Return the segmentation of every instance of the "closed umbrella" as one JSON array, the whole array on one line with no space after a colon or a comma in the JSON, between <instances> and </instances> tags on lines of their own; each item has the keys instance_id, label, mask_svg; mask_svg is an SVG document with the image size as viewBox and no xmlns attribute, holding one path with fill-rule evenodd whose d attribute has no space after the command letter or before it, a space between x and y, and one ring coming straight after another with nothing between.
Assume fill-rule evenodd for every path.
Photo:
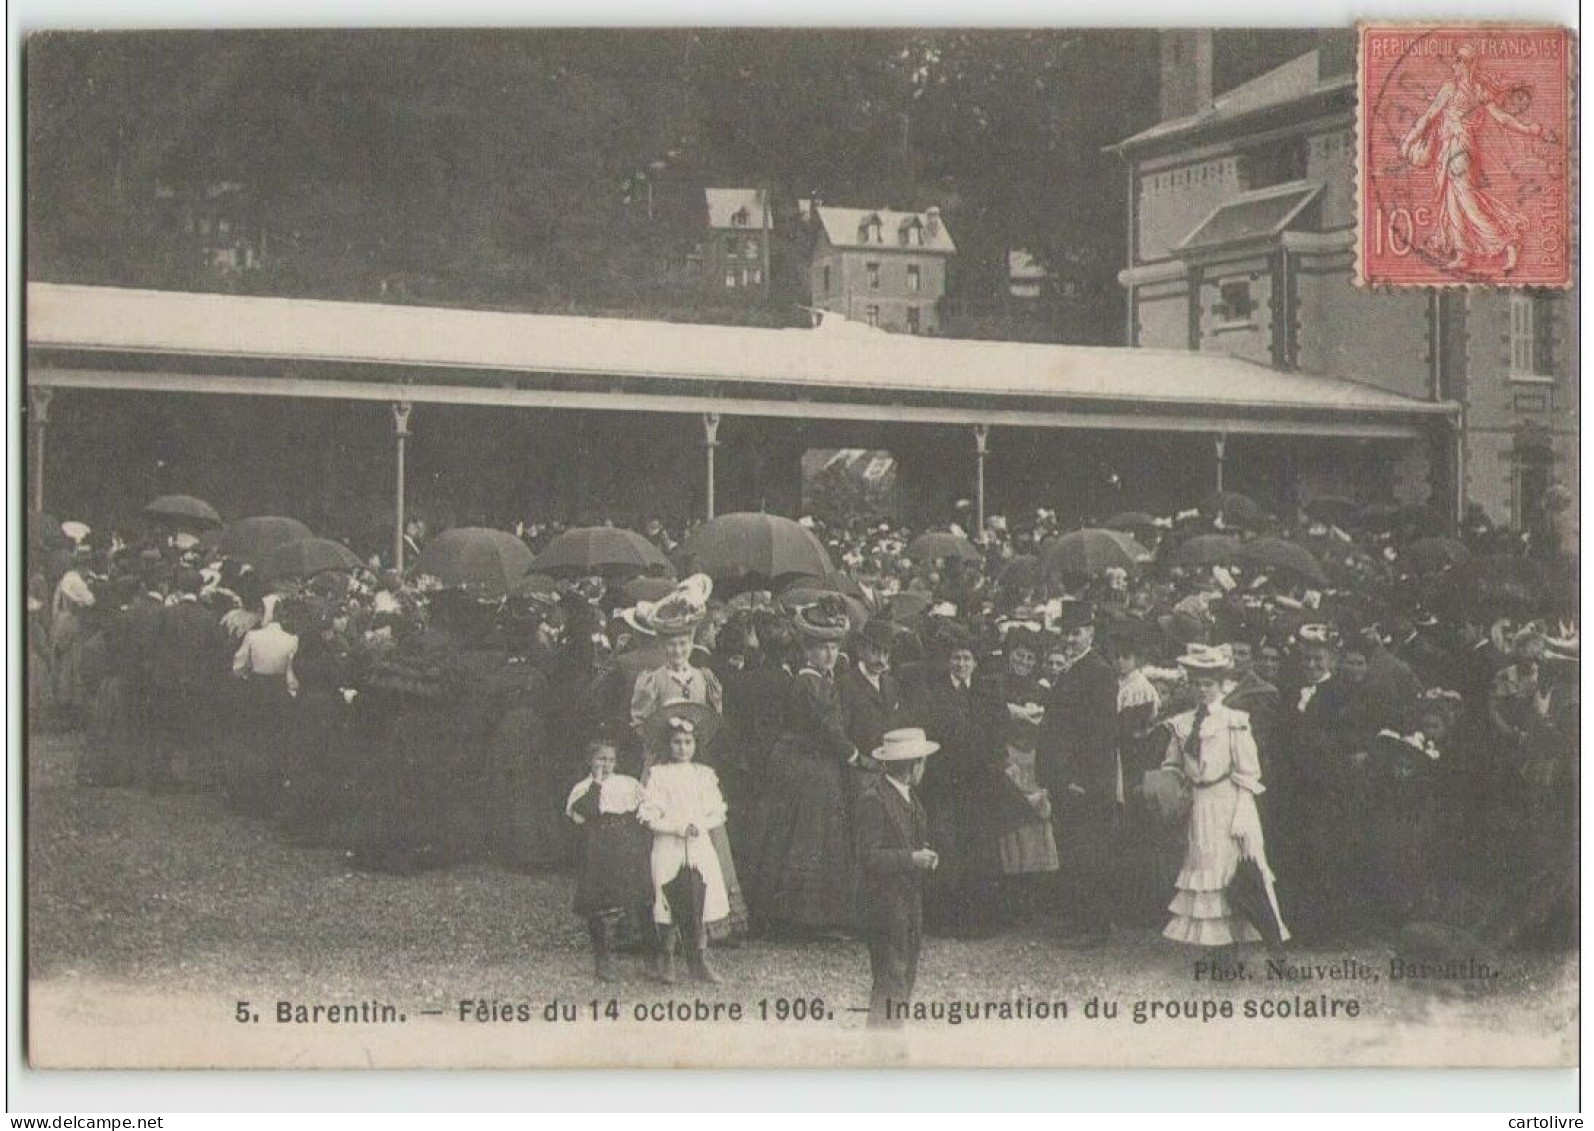
<instances>
[{"instance_id":1,"label":"closed umbrella","mask_svg":"<svg viewBox=\"0 0 1594 1131\"><path fill-rule=\"evenodd\" d=\"M1267 511L1253 499L1239 492L1223 491L1216 492L1202 502L1199 509L1203 515L1212 520L1221 519L1223 526L1255 530L1263 529L1270 520Z\"/></svg>"},{"instance_id":2,"label":"closed umbrella","mask_svg":"<svg viewBox=\"0 0 1594 1131\"><path fill-rule=\"evenodd\" d=\"M343 544L324 538L309 537L282 543L267 551L259 560L257 568L263 580L268 582L288 577L306 578L329 570L352 570L360 568L362 564L359 558Z\"/></svg>"},{"instance_id":3,"label":"closed umbrella","mask_svg":"<svg viewBox=\"0 0 1594 1131\"><path fill-rule=\"evenodd\" d=\"M983 555L967 537L949 532L927 532L913 539L907 547L906 556L915 561L940 561L950 559L978 562L983 560Z\"/></svg>"},{"instance_id":4,"label":"closed umbrella","mask_svg":"<svg viewBox=\"0 0 1594 1131\"><path fill-rule=\"evenodd\" d=\"M1269 537L1256 539L1242 544L1239 549L1239 561L1259 571L1281 571L1294 574L1304 580L1317 584L1327 584L1327 576L1318 560L1305 548L1283 539Z\"/></svg>"},{"instance_id":5,"label":"closed umbrella","mask_svg":"<svg viewBox=\"0 0 1594 1131\"><path fill-rule=\"evenodd\" d=\"M720 516L701 525L688 536L685 543L686 557L694 570L708 574L716 583L753 577L770 581L795 577L823 578L833 572L832 562L824 546L810 530L795 521L779 516L750 512L739 512Z\"/></svg>"},{"instance_id":6,"label":"closed umbrella","mask_svg":"<svg viewBox=\"0 0 1594 1131\"><path fill-rule=\"evenodd\" d=\"M1196 568L1209 566L1234 564L1238 559L1241 543L1229 535L1205 534L1192 537L1177 545L1173 550L1173 560L1179 565Z\"/></svg>"},{"instance_id":7,"label":"closed umbrella","mask_svg":"<svg viewBox=\"0 0 1594 1131\"><path fill-rule=\"evenodd\" d=\"M1407 572L1416 575L1440 573L1447 569L1465 564L1471 560L1471 554L1467 547L1456 539L1445 537L1432 537L1417 539L1400 552L1398 562L1403 564Z\"/></svg>"},{"instance_id":8,"label":"closed umbrella","mask_svg":"<svg viewBox=\"0 0 1594 1131\"><path fill-rule=\"evenodd\" d=\"M265 555L277 545L314 537L310 528L299 520L281 516L256 516L242 519L227 525L220 533L216 548L225 556L239 559L258 566Z\"/></svg>"},{"instance_id":9,"label":"closed umbrella","mask_svg":"<svg viewBox=\"0 0 1594 1131\"><path fill-rule=\"evenodd\" d=\"M427 542L414 563L414 573L435 577L446 586L467 588L487 597L504 597L519 579L532 570L533 554L521 540L508 532L483 527L456 527L443 532Z\"/></svg>"},{"instance_id":10,"label":"closed umbrella","mask_svg":"<svg viewBox=\"0 0 1594 1131\"><path fill-rule=\"evenodd\" d=\"M536 558L532 568L555 577L608 576L625 576L654 573L671 575L673 567L667 557L649 540L636 532L616 527L597 526L574 528L555 537Z\"/></svg>"},{"instance_id":11,"label":"closed umbrella","mask_svg":"<svg viewBox=\"0 0 1594 1131\"><path fill-rule=\"evenodd\" d=\"M1101 528L1087 528L1068 533L1049 540L1042 547L1040 558L1047 575L1095 576L1110 568L1134 569L1151 560L1152 556L1147 549L1128 534Z\"/></svg>"},{"instance_id":12,"label":"closed umbrella","mask_svg":"<svg viewBox=\"0 0 1594 1131\"><path fill-rule=\"evenodd\" d=\"M173 526L190 529L204 529L222 525L222 519L214 507L204 500L188 495L166 495L154 499L143 509L146 515Z\"/></svg>"}]
</instances>

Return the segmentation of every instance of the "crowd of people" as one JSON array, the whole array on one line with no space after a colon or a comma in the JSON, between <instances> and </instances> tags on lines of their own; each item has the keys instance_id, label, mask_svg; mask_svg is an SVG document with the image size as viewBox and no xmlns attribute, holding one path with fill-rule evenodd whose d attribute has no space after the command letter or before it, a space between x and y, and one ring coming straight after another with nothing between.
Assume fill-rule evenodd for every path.
<instances>
[{"instance_id":1,"label":"crowd of people","mask_svg":"<svg viewBox=\"0 0 1594 1131\"><path fill-rule=\"evenodd\" d=\"M922 773L892 778L925 827L905 827L928 933L980 938L1020 923L1053 923L1067 945L1100 946L1120 928L1144 925L1188 945L1329 944L1427 922L1449 923L1503 945L1565 940L1575 925L1579 665L1575 592L1503 534L1472 529L1452 558L1415 565L1407 548L1428 532L1394 508L1278 519L1221 501L1180 515L1120 521L1147 554L1127 564L1056 569L1045 549L1061 532L1051 511L974 526L962 509L941 532L961 551L931 558L890 522L803 520L837 567L831 578L764 581L597 576L542 579L498 597L371 565L264 583L248 565L162 527L32 549L27 643L30 724L84 728L78 779L83 785L218 791L234 813L271 822L295 844L341 847L359 867L401 873L485 859L516 869L569 869L604 979L627 940L648 939L652 973L672 981L679 947L697 978L717 980L708 949L744 937L843 937L870 930L873 845L860 814L883 812L882 765L922 758ZM1184 552L1213 534L1243 543L1281 534L1311 552L1314 570ZM650 521L641 530L666 554L678 554L684 534ZM1242 904L1233 884L1248 869L1272 915ZM523 525L517 533L537 548L556 528Z\"/></svg>"}]
</instances>

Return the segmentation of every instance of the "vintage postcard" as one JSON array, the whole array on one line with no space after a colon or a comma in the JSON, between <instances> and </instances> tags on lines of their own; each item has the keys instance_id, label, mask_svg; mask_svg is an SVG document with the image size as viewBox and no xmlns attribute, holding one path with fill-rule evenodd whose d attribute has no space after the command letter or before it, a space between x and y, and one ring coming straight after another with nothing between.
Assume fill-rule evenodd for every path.
<instances>
[{"instance_id":1,"label":"vintage postcard","mask_svg":"<svg viewBox=\"0 0 1594 1131\"><path fill-rule=\"evenodd\" d=\"M1578 253L1569 196L1575 41L1558 28L1364 26L1324 29L199 31L35 34L26 45L26 1040L36 1068L373 1067L1569 1066L1577 1061L1580 589Z\"/></svg>"},{"instance_id":2,"label":"vintage postcard","mask_svg":"<svg viewBox=\"0 0 1594 1131\"><path fill-rule=\"evenodd\" d=\"M1358 282L1418 286L1464 285L1565 287L1572 279L1571 158L1573 147L1571 78L1575 61L1573 35L1565 28L1521 25L1519 24L1363 24L1359 26L1358 117Z\"/></svg>"}]
</instances>

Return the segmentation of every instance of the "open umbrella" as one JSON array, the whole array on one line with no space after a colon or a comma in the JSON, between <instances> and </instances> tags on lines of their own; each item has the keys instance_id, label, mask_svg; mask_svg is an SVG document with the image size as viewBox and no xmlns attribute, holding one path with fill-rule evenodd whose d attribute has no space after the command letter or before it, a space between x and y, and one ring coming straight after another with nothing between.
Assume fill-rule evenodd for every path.
<instances>
[{"instance_id":1,"label":"open umbrella","mask_svg":"<svg viewBox=\"0 0 1594 1131\"><path fill-rule=\"evenodd\" d=\"M27 527L28 548L36 552L42 552L66 547L70 541L63 531L61 522L53 516L44 512L34 512L29 515Z\"/></svg>"},{"instance_id":2,"label":"open umbrella","mask_svg":"<svg viewBox=\"0 0 1594 1131\"><path fill-rule=\"evenodd\" d=\"M533 568L554 577L609 576L626 576L651 573L673 574L673 566L661 550L639 533L618 527L596 526L573 528L555 537L536 558Z\"/></svg>"},{"instance_id":3,"label":"open umbrella","mask_svg":"<svg viewBox=\"0 0 1594 1131\"><path fill-rule=\"evenodd\" d=\"M225 556L241 559L257 566L266 554L278 545L314 537L313 533L307 525L296 519L279 516L257 516L242 519L227 525L220 533L216 548Z\"/></svg>"},{"instance_id":4,"label":"open umbrella","mask_svg":"<svg viewBox=\"0 0 1594 1131\"><path fill-rule=\"evenodd\" d=\"M910 542L906 550L906 557L916 561L939 561L949 559L977 562L984 560L982 554L967 537L949 532L928 532L919 535Z\"/></svg>"},{"instance_id":5,"label":"open umbrella","mask_svg":"<svg viewBox=\"0 0 1594 1131\"><path fill-rule=\"evenodd\" d=\"M999 583L1004 589L1018 591L1037 588L1043 581L1043 568L1039 557L1035 555L1017 555L1005 564L999 576Z\"/></svg>"},{"instance_id":6,"label":"open umbrella","mask_svg":"<svg viewBox=\"0 0 1594 1131\"><path fill-rule=\"evenodd\" d=\"M1100 528L1086 528L1068 533L1048 540L1041 549L1040 559L1047 575L1096 576L1110 568L1135 569L1152 559L1151 552L1130 536L1122 532Z\"/></svg>"},{"instance_id":7,"label":"open umbrella","mask_svg":"<svg viewBox=\"0 0 1594 1131\"><path fill-rule=\"evenodd\" d=\"M143 509L146 515L173 526L190 529L203 529L222 525L222 520L215 508L203 500L189 495L168 495L155 498Z\"/></svg>"},{"instance_id":8,"label":"open umbrella","mask_svg":"<svg viewBox=\"0 0 1594 1131\"><path fill-rule=\"evenodd\" d=\"M634 604L641 601L657 601L670 594L677 585L675 579L667 577L644 576L633 578L622 587L622 592L626 598Z\"/></svg>"},{"instance_id":9,"label":"open umbrella","mask_svg":"<svg viewBox=\"0 0 1594 1131\"><path fill-rule=\"evenodd\" d=\"M823 597L838 599L845 605L848 618L854 630L860 629L870 619L869 609L861 599L831 590L799 583L781 593L778 599L780 604L790 612L813 605Z\"/></svg>"},{"instance_id":10,"label":"open umbrella","mask_svg":"<svg viewBox=\"0 0 1594 1131\"><path fill-rule=\"evenodd\" d=\"M1142 512L1127 511L1114 514L1101 523L1102 528L1132 534L1141 531L1150 531L1156 528L1156 519L1149 514Z\"/></svg>"},{"instance_id":11,"label":"open umbrella","mask_svg":"<svg viewBox=\"0 0 1594 1131\"><path fill-rule=\"evenodd\" d=\"M1302 508L1307 515L1313 519L1343 527L1354 522L1362 506L1355 501L1341 496L1322 496L1307 501Z\"/></svg>"},{"instance_id":12,"label":"open umbrella","mask_svg":"<svg viewBox=\"0 0 1594 1131\"><path fill-rule=\"evenodd\" d=\"M717 582L753 577L770 580L800 576L821 578L833 573L832 562L823 545L811 531L791 519L762 513L740 512L720 516L701 525L688 536L685 543L686 556L696 570L707 574Z\"/></svg>"},{"instance_id":13,"label":"open umbrella","mask_svg":"<svg viewBox=\"0 0 1594 1131\"><path fill-rule=\"evenodd\" d=\"M259 560L256 567L262 579L268 582L287 577L305 578L331 570L351 570L359 568L362 564L359 558L343 544L322 538L309 537L282 543L267 551Z\"/></svg>"},{"instance_id":14,"label":"open umbrella","mask_svg":"<svg viewBox=\"0 0 1594 1131\"><path fill-rule=\"evenodd\" d=\"M468 588L490 598L508 595L515 582L532 570L533 555L523 542L508 532L483 527L456 527L443 532L427 542L414 562L414 573L433 576L446 586Z\"/></svg>"},{"instance_id":15,"label":"open umbrella","mask_svg":"<svg viewBox=\"0 0 1594 1131\"><path fill-rule=\"evenodd\" d=\"M1237 562L1241 544L1237 539L1230 536L1214 534L1204 534L1192 537L1177 545L1173 551L1173 560L1179 565L1197 568L1216 565L1229 565Z\"/></svg>"},{"instance_id":16,"label":"open umbrella","mask_svg":"<svg viewBox=\"0 0 1594 1131\"><path fill-rule=\"evenodd\" d=\"M1239 561L1259 571L1282 571L1292 573L1304 580L1321 585L1327 584L1327 576L1318 560L1305 548L1283 539L1264 537L1241 544L1238 554Z\"/></svg>"},{"instance_id":17,"label":"open umbrella","mask_svg":"<svg viewBox=\"0 0 1594 1131\"><path fill-rule=\"evenodd\" d=\"M1400 552L1398 562L1404 566L1407 572L1416 575L1436 574L1450 568L1463 565L1471 560L1471 554L1467 547L1456 539L1445 537L1431 537L1417 539Z\"/></svg>"},{"instance_id":18,"label":"open umbrella","mask_svg":"<svg viewBox=\"0 0 1594 1131\"><path fill-rule=\"evenodd\" d=\"M1263 529L1269 523L1269 515L1261 505L1246 495L1230 491L1221 491L1208 496L1200 505L1199 509L1203 515L1212 520L1221 519L1224 526L1255 530Z\"/></svg>"}]
</instances>

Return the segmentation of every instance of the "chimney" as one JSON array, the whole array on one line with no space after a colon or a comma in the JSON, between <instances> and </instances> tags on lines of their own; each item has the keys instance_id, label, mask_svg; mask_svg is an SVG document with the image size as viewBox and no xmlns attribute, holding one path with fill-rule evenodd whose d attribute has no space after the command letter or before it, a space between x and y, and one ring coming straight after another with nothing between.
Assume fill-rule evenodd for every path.
<instances>
[{"instance_id":1,"label":"chimney","mask_svg":"<svg viewBox=\"0 0 1594 1131\"><path fill-rule=\"evenodd\" d=\"M941 223L941 212L939 206L930 206L925 213L925 227L927 236L933 238L939 234Z\"/></svg>"},{"instance_id":2,"label":"chimney","mask_svg":"<svg viewBox=\"0 0 1594 1131\"><path fill-rule=\"evenodd\" d=\"M1213 32L1209 29L1165 29L1160 32L1160 120L1167 121L1191 116L1211 105L1213 96Z\"/></svg>"}]
</instances>

